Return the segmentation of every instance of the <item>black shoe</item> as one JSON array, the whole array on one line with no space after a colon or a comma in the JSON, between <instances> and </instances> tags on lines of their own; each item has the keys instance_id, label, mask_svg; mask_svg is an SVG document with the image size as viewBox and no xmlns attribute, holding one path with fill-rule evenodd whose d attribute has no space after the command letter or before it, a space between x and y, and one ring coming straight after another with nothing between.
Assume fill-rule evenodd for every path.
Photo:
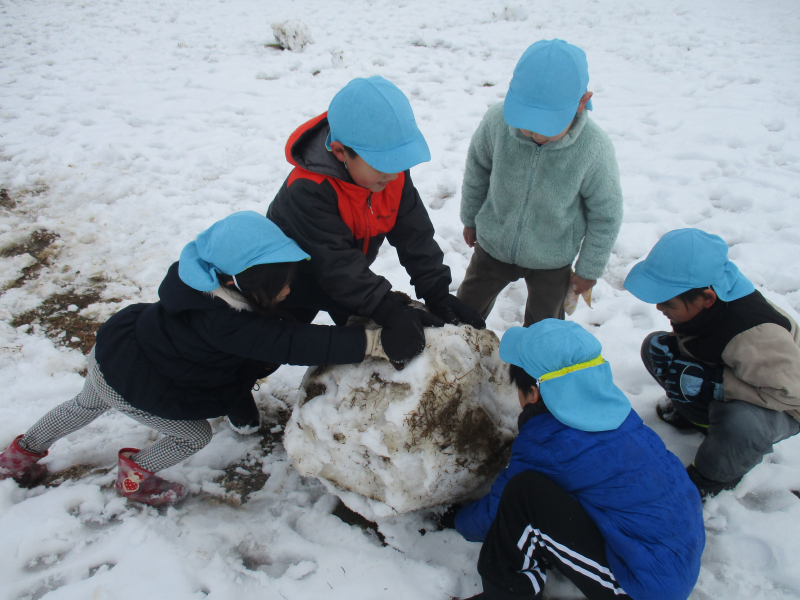
<instances>
[{"instance_id":1,"label":"black shoe","mask_svg":"<svg viewBox=\"0 0 800 600\"><path fill-rule=\"evenodd\" d=\"M696 486L703 500L707 498L714 497L722 491L732 489L741 481L742 476L730 481L725 482L721 482L709 479L700 473L693 464L687 467L687 473L690 479Z\"/></svg>"},{"instance_id":2,"label":"black shoe","mask_svg":"<svg viewBox=\"0 0 800 600\"><path fill-rule=\"evenodd\" d=\"M259 428L261 424L261 417L260 412L251 394L244 398L228 413L227 418L232 428L238 433L244 435L249 435L256 432Z\"/></svg>"},{"instance_id":3,"label":"black shoe","mask_svg":"<svg viewBox=\"0 0 800 600\"><path fill-rule=\"evenodd\" d=\"M708 434L708 427L697 424L691 421L678 412L670 400L667 400L663 406L660 402L656 407L656 412L659 419L668 424L680 430L693 430L701 432L704 436Z\"/></svg>"}]
</instances>

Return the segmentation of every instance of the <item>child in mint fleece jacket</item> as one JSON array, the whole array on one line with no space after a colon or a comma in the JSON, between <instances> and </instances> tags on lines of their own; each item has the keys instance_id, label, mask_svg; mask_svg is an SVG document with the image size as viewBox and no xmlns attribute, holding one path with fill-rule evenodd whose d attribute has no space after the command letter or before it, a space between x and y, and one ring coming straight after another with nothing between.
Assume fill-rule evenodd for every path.
<instances>
[{"instance_id":1,"label":"child in mint fleece jacket","mask_svg":"<svg viewBox=\"0 0 800 600\"><path fill-rule=\"evenodd\" d=\"M561 40L539 41L528 48L516 66L506 100L490 108L471 140L462 189L461 217L466 243L475 250L457 297L487 318L499 293L511 282L524 278L528 289L524 326L548 318L564 318L563 302L571 285L578 294L590 289L603 272L620 229L623 210L618 168L613 145L605 132L588 117L592 93L587 91L589 69L583 51ZM574 274L571 269L577 256Z\"/></svg>"}]
</instances>

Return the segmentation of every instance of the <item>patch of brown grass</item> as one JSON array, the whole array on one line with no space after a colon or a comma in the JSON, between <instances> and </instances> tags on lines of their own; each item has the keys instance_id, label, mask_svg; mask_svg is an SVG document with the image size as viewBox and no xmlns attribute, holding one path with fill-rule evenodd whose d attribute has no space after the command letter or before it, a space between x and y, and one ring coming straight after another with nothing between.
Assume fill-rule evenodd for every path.
<instances>
[{"instance_id":1,"label":"patch of brown grass","mask_svg":"<svg viewBox=\"0 0 800 600\"><path fill-rule=\"evenodd\" d=\"M24 325L35 324L41 327L45 335L64 346L81 350L84 354L88 354L95 343L97 330L101 324L79 315L79 311L100 301L100 296L102 289L95 288L81 293L71 290L48 297L36 308L16 316L11 322L11 326L18 327ZM71 305L77 306L77 310L68 310Z\"/></svg>"},{"instance_id":2,"label":"patch of brown grass","mask_svg":"<svg viewBox=\"0 0 800 600\"><path fill-rule=\"evenodd\" d=\"M10 257L25 254L29 254L34 258L35 262L31 265L22 269L22 275L16 280L6 285L5 289L19 288L31 279L35 278L43 267L50 264L50 261L55 252L50 246L59 236L52 232L45 230L35 230L25 241L0 251L0 257Z\"/></svg>"}]
</instances>

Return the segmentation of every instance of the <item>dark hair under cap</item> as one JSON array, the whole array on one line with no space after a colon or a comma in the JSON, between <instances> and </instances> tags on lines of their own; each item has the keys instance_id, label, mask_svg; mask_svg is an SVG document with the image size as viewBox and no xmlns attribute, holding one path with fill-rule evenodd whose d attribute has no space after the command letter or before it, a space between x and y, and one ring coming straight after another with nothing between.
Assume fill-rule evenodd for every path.
<instances>
[{"instance_id":1,"label":"dark hair under cap","mask_svg":"<svg viewBox=\"0 0 800 600\"><path fill-rule=\"evenodd\" d=\"M235 287L226 287L231 291L236 292L246 300L259 312L263 314L272 314L276 304L275 300L285 286L291 283L297 268L297 262L281 262L255 265L237 274L235 280L231 275L223 274L217 275L220 284L225 286L233 280Z\"/></svg>"},{"instance_id":2,"label":"dark hair under cap","mask_svg":"<svg viewBox=\"0 0 800 600\"><path fill-rule=\"evenodd\" d=\"M530 391L531 387L535 387L537 384L537 380L525 371L523 368L513 364L509 364L509 374L511 382L515 384L517 388L526 394Z\"/></svg>"}]
</instances>

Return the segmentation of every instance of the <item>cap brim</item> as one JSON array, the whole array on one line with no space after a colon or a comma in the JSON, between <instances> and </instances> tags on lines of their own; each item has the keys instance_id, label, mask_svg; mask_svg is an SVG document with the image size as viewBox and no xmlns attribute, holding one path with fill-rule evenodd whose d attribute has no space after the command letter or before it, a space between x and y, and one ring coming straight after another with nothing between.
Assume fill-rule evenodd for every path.
<instances>
[{"instance_id":1,"label":"cap brim","mask_svg":"<svg viewBox=\"0 0 800 600\"><path fill-rule=\"evenodd\" d=\"M671 286L652 280L645 272L645 261L641 261L631 269L622 286L638 299L650 304L656 304L668 301L684 292L688 291L692 287L682 286Z\"/></svg>"},{"instance_id":2,"label":"cap brim","mask_svg":"<svg viewBox=\"0 0 800 600\"><path fill-rule=\"evenodd\" d=\"M407 170L421 163L431 161L431 155L426 141L421 132L409 142L401 146L381 151L372 151L352 146L354 150L373 168L383 173L399 173Z\"/></svg>"},{"instance_id":3,"label":"cap brim","mask_svg":"<svg viewBox=\"0 0 800 600\"><path fill-rule=\"evenodd\" d=\"M524 327L512 327L505 332L502 337L499 350L499 357L505 362L521 367L520 342L526 331Z\"/></svg>"},{"instance_id":4,"label":"cap brim","mask_svg":"<svg viewBox=\"0 0 800 600\"><path fill-rule=\"evenodd\" d=\"M504 101L503 114L507 124L518 129L524 129L546 137L555 136L566 130L576 115L580 100L579 98L575 104L563 109L553 111L529 106L517 100L510 90Z\"/></svg>"}]
</instances>

